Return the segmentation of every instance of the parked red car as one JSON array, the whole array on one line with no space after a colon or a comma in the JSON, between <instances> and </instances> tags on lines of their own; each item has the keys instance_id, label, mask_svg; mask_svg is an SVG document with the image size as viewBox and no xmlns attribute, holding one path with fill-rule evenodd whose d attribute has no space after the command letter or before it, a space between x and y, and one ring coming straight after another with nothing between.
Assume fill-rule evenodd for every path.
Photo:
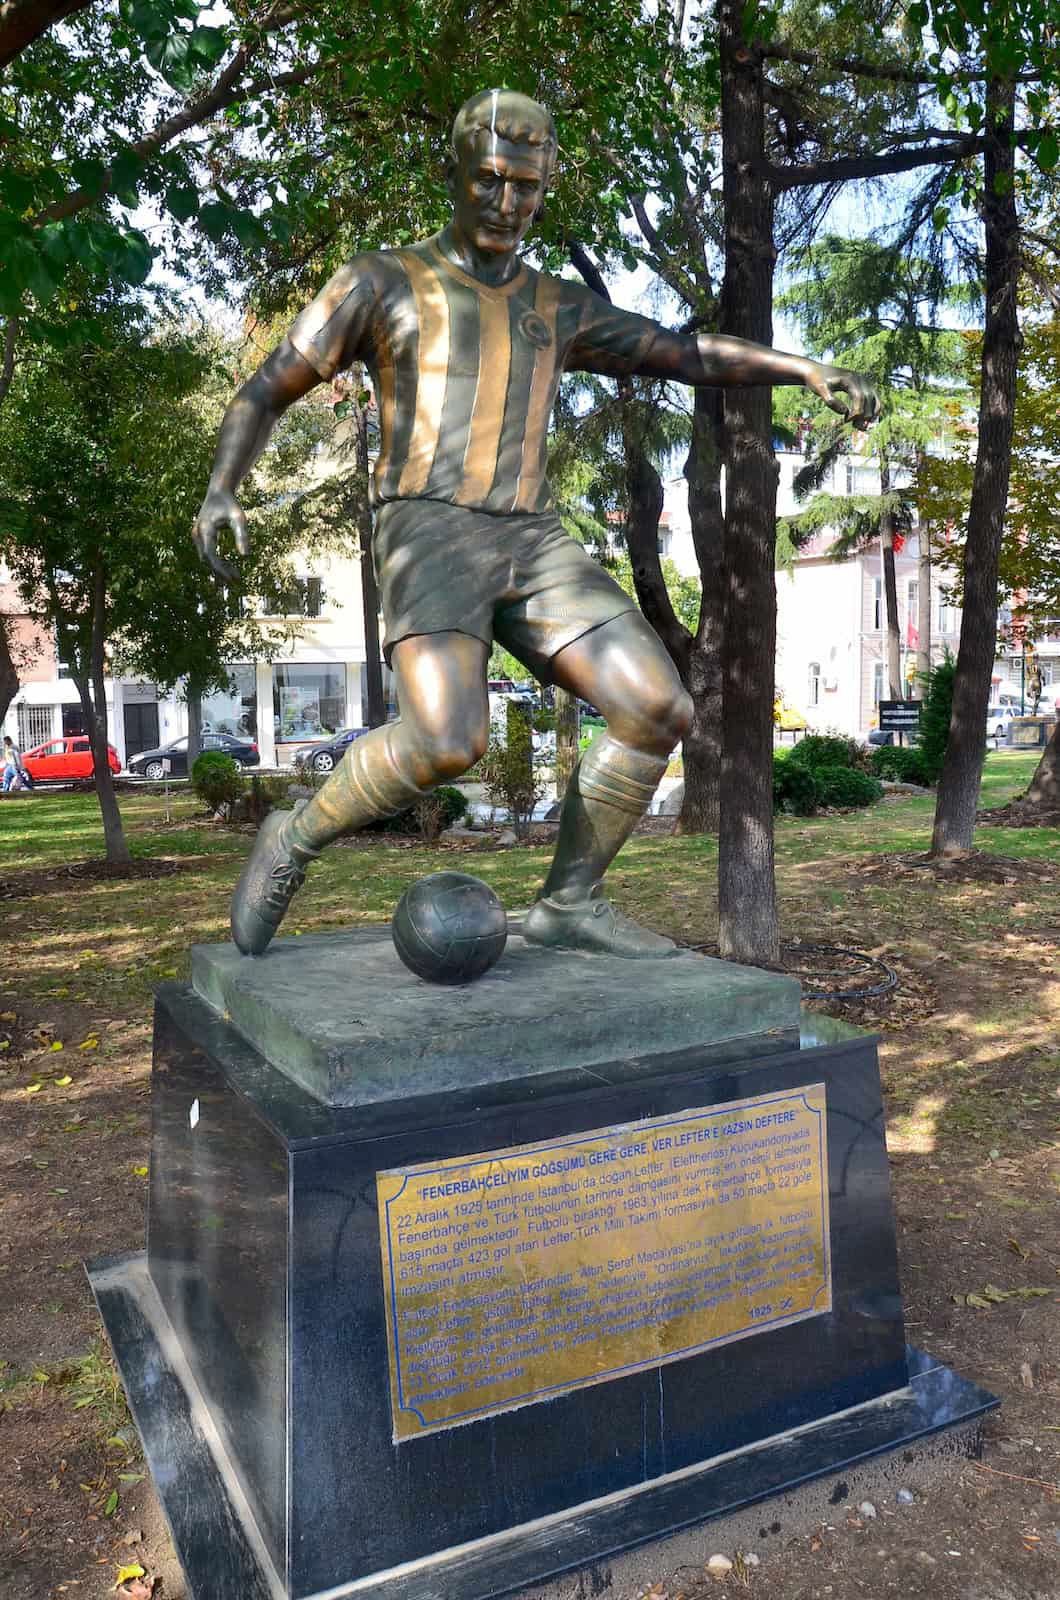
<instances>
[{"instance_id":1,"label":"parked red car","mask_svg":"<svg viewBox=\"0 0 1060 1600\"><path fill-rule=\"evenodd\" d=\"M68 736L49 741L23 754L23 765L35 782L64 781L93 777L93 763L90 742L87 736ZM108 744L108 763L112 773L120 772L120 762L114 748Z\"/></svg>"}]
</instances>

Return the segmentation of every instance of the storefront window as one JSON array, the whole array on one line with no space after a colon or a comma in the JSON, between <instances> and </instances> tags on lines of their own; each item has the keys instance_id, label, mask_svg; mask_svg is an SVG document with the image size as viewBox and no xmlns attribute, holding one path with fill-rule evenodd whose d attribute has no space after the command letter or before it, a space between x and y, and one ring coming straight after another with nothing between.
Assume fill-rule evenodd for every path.
<instances>
[{"instance_id":1,"label":"storefront window","mask_svg":"<svg viewBox=\"0 0 1060 1600\"><path fill-rule=\"evenodd\" d=\"M275 737L278 744L328 738L345 725L345 675L342 667L297 664L273 667Z\"/></svg>"},{"instance_id":2,"label":"storefront window","mask_svg":"<svg viewBox=\"0 0 1060 1600\"><path fill-rule=\"evenodd\" d=\"M229 668L229 679L226 688L204 697L202 703L202 733L224 733L239 738L256 739L258 729L256 687L256 671L254 665L237 665Z\"/></svg>"}]
</instances>

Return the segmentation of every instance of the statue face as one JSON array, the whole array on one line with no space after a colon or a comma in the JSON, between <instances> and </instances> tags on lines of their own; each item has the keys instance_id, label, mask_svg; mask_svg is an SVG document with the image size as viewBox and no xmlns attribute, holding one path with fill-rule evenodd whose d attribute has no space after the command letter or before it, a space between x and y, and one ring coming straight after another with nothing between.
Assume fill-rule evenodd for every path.
<instances>
[{"instance_id":1,"label":"statue face","mask_svg":"<svg viewBox=\"0 0 1060 1600\"><path fill-rule=\"evenodd\" d=\"M465 146L458 163L452 166L447 179L454 206L454 219L461 234L472 247L483 254L501 256L514 252L530 227L543 200L547 185L547 156L543 150L483 134Z\"/></svg>"}]
</instances>

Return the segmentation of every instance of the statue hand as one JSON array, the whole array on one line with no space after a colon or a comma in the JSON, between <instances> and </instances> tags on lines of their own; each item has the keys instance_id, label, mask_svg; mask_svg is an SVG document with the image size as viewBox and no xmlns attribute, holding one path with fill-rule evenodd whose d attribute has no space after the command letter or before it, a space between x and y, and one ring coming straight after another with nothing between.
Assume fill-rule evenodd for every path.
<instances>
[{"instance_id":1,"label":"statue hand","mask_svg":"<svg viewBox=\"0 0 1060 1600\"><path fill-rule=\"evenodd\" d=\"M231 584L238 581L238 575L234 567L217 553L217 535L226 525L233 530L239 555L247 555L250 545L245 514L234 495L227 490L211 488L207 493L192 529L192 538L200 556L225 583Z\"/></svg>"},{"instance_id":2,"label":"statue hand","mask_svg":"<svg viewBox=\"0 0 1060 1600\"><path fill-rule=\"evenodd\" d=\"M879 412L879 401L875 391L868 379L853 371L809 361L805 385L821 398L830 409L845 417L857 428L865 429Z\"/></svg>"}]
</instances>

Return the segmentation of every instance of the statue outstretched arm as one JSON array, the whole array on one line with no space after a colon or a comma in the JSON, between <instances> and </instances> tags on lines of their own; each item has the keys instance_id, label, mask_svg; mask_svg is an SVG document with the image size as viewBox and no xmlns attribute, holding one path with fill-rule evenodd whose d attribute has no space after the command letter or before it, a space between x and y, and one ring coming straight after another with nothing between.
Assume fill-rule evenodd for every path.
<instances>
[{"instance_id":1,"label":"statue outstretched arm","mask_svg":"<svg viewBox=\"0 0 1060 1600\"><path fill-rule=\"evenodd\" d=\"M878 399L869 380L855 372L729 336L704 334L693 337L663 331L654 341L636 370L644 376L675 379L690 384L723 387L804 385L834 411L847 418L856 426L865 427L878 412Z\"/></svg>"},{"instance_id":2,"label":"statue outstretched arm","mask_svg":"<svg viewBox=\"0 0 1060 1600\"><path fill-rule=\"evenodd\" d=\"M250 546L245 514L235 495L240 483L264 449L281 414L322 380L320 375L286 337L236 395L228 407L223 420L209 484L191 534L199 554L225 583L236 580L235 570L217 551L217 535L226 525L233 530L238 552L245 556Z\"/></svg>"}]
</instances>

